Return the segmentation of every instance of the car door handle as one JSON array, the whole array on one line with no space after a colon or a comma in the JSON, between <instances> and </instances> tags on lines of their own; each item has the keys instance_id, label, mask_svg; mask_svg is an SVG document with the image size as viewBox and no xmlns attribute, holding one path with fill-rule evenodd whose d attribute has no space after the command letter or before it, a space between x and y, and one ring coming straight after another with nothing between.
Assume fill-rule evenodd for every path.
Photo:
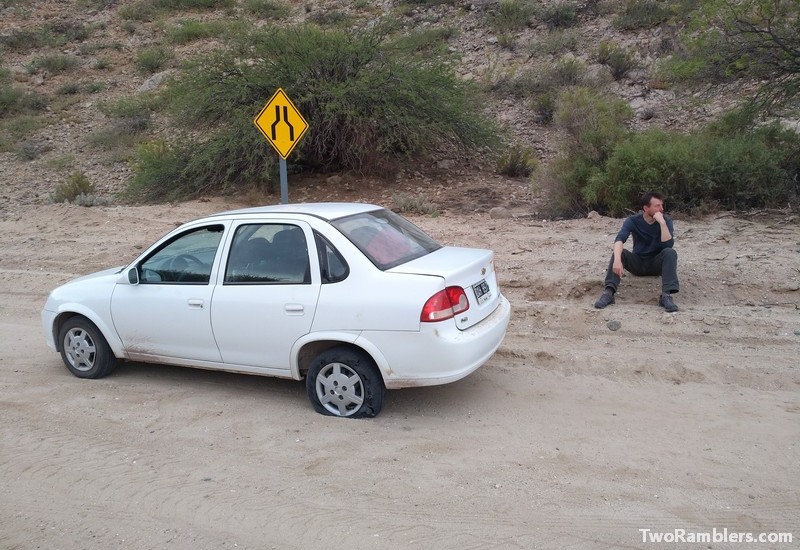
<instances>
[{"instance_id":1,"label":"car door handle","mask_svg":"<svg viewBox=\"0 0 800 550\"><path fill-rule=\"evenodd\" d=\"M302 315L304 312L304 308L302 304L286 304L284 308L286 313L290 315Z\"/></svg>"},{"instance_id":2,"label":"car door handle","mask_svg":"<svg viewBox=\"0 0 800 550\"><path fill-rule=\"evenodd\" d=\"M187 302L189 307L195 309L203 309L204 305L204 300L200 299L189 299Z\"/></svg>"}]
</instances>

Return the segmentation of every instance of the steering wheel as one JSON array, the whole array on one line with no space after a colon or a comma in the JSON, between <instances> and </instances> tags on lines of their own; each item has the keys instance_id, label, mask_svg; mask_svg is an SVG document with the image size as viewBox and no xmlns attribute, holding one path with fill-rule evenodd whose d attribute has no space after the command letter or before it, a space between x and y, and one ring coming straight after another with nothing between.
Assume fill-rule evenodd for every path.
<instances>
[{"instance_id":1,"label":"steering wheel","mask_svg":"<svg viewBox=\"0 0 800 550\"><path fill-rule=\"evenodd\" d=\"M168 266L168 270L176 275L176 281L182 281L188 273L187 270L191 265L205 269L205 264L196 257L190 254L184 253L185 254L180 254L171 259Z\"/></svg>"}]
</instances>

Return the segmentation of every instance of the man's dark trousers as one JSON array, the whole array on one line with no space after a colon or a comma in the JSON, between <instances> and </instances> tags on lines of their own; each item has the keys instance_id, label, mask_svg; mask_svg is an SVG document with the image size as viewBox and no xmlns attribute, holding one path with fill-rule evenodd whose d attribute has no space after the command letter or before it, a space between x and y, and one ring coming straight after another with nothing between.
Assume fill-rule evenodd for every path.
<instances>
[{"instance_id":1,"label":"man's dark trousers","mask_svg":"<svg viewBox=\"0 0 800 550\"><path fill-rule=\"evenodd\" d=\"M662 294L678 293L679 289L679 283L677 273L677 252L671 248L666 248L652 258L643 258L623 248L621 260L624 269L636 276L662 276ZM605 288L611 288L616 292L621 278L613 272L614 258L612 254L608 267L605 283Z\"/></svg>"}]
</instances>

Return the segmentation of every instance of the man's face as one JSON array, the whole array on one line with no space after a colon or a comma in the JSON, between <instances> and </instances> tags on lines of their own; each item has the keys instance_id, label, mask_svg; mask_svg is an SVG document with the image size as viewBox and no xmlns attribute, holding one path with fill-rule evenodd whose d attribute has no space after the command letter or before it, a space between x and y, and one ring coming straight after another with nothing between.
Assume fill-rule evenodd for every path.
<instances>
[{"instance_id":1,"label":"man's face","mask_svg":"<svg viewBox=\"0 0 800 550\"><path fill-rule=\"evenodd\" d=\"M663 201L654 197L649 200L650 201L649 205L644 206L643 210L646 215L653 217L655 213L659 212L663 212Z\"/></svg>"}]
</instances>

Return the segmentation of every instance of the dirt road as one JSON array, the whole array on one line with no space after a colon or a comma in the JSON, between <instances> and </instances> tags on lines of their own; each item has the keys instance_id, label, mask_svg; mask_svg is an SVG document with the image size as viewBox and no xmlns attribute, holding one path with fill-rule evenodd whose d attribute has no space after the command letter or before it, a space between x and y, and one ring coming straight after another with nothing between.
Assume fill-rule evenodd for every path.
<instances>
[{"instance_id":1,"label":"dirt road","mask_svg":"<svg viewBox=\"0 0 800 550\"><path fill-rule=\"evenodd\" d=\"M216 200L168 206L85 208L61 205L13 207L2 212L0 230L0 549L167 549L449 548L790 548L800 539L800 231L797 215L727 216L675 223L682 289L676 300L682 311L668 315L656 306L658 279L625 277L615 305L602 312L592 309L619 221L602 217L553 223L524 218L494 220L481 213L465 224L462 216L411 218L443 243L494 248L501 286L515 308L507 339L489 363L468 378L448 386L392 391L378 419L355 421L327 418L312 412L302 383L155 365L125 364L108 378L90 382L72 377L44 341L38 315L48 290L72 277L130 261L147 245L180 222L235 205ZM794 544L652 544L643 540L645 529L666 533L684 532L794 533Z\"/></svg>"}]
</instances>

